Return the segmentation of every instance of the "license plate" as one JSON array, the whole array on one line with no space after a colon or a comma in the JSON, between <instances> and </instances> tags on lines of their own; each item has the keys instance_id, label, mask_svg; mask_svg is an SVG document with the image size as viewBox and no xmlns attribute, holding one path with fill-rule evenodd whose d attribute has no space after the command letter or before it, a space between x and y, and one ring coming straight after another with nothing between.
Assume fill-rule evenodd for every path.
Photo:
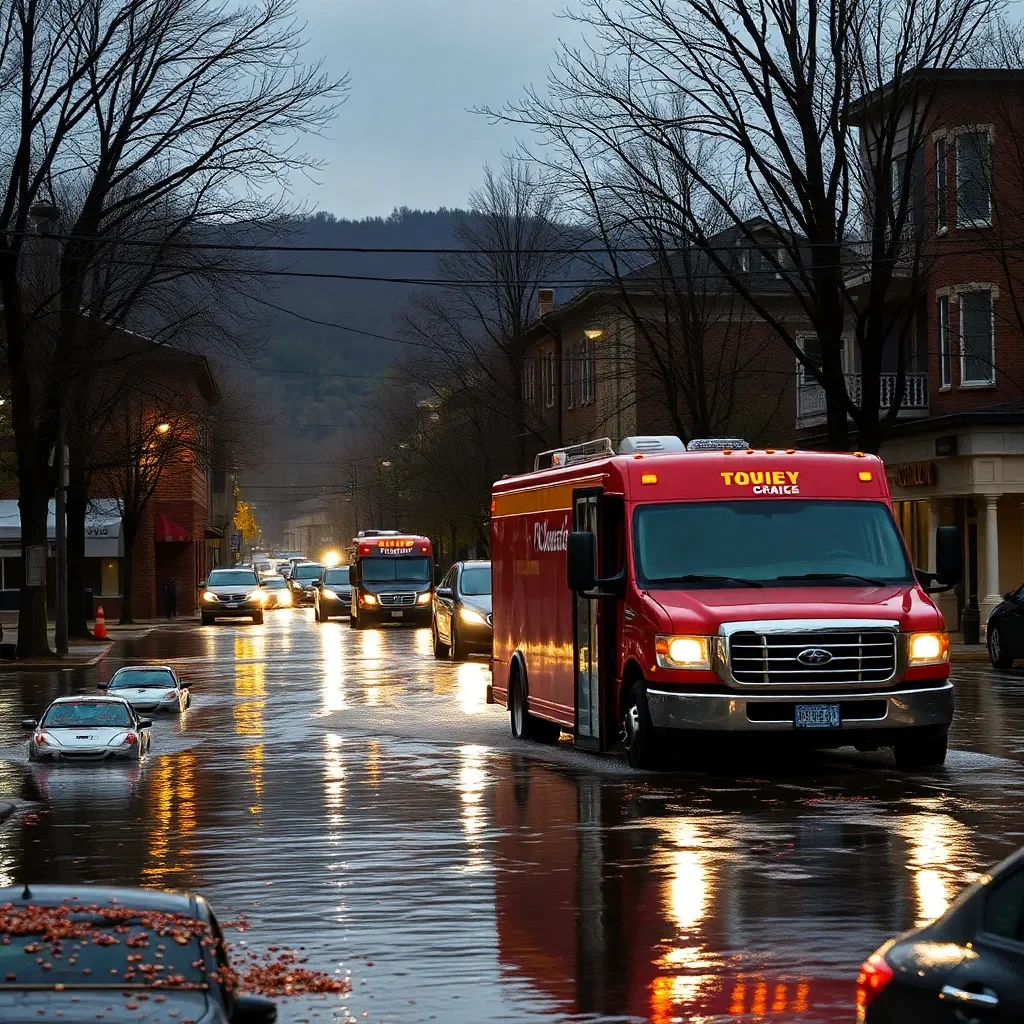
<instances>
[{"instance_id":1,"label":"license plate","mask_svg":"<svg viewBox=\"0 0 1024 1024\"><path fill-rule=\"evenodd\" d=\"M795 709L795 727L800 728L838 728L840 724L840 710L838 704L822 704L806 705L796 704Z\"/></svg>"},{"instance_id":2,"label":"license plate","mask_svg":"<svg viewBox=\"0 0 1024 1024\"><path fill-rule=\"evenodd\" d=\"M230 602L225 604L228 609L234 609L238 607L238 603L234 602Z\"/></svg>"},{"instance_id":3,"label":"license plate","mask_svg":"<svg viewBox=\"0 0 1024 1024\"><path fill-rule=\"evenodd\" d=\"M395 619L401 619L404 615L403 611L397 610L391 612L391 617Z\"/></svg>"}]
</instances>

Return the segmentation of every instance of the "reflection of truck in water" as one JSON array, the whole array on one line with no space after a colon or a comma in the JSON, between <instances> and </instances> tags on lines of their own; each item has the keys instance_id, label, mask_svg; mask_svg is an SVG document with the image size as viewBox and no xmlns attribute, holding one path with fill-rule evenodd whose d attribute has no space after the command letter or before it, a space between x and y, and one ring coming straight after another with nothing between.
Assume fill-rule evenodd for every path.
<instances>
[{"instance_id":1,"label":"reflection of truck in water","mask_svg":"<svg viewBox=\"0 0 1024 1024\"><path fill-rule=\"evenodd\" d=\"M350 625L356 630L387 623L430 625L433 585L433 567L431 541L427 537L403 534L398 531L365 530L358 533L351 546L349 576L352 594Z\"/></svg>"},{"instance_id":2,"label":"reflection of truck in water","mask_svg":"<svg viewBox=\"0 0 1024 1024\"><path fill-rule=\"evenodd\" d=\"M496 919L499 962L508 976L525 982L558 1013L646 1019L659 1024L709 1019L846 1022L852 1019L855 965L877 935L904 927L899 900L878 900L879 919L862 905L856 912L812 908L818 891L841 891L846 862L823 844L812 853L826 877L787 883L754 876L760 866L743 859L755 841L733 809L718 815L680 812L597 778L552 769L516 758L513 782L494 787ZM889 857L880 848L873 878L857 880L849 898L878 891L878 874L903 871L903 846L896 842ZM794 909L793 885L805 887L801 910ZM830 932L843 937L836 944L828 940ZM827 841L844 842L838 832Z\"/></svg>"}]
</instances>

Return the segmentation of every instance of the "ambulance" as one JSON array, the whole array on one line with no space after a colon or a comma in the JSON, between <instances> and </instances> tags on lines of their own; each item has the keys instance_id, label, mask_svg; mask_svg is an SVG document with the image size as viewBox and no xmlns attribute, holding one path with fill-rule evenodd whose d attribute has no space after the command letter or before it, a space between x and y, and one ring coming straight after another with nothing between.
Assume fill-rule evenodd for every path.
<instances>
[{"instance_id":1,"label":"ambulance","mask_svg":"<svg viewBox=\"0 0 1024 1024\"><path fill-rule=\"evenodd\" d=\"M350 627L360 630L388 623L418 626L430 625L433 584L432 544L428 537L391 530L361 530L353 540L350 550L349 580L351 589Z\"/></svg>"},{"instance_id":2,"label":"ambulance","mask_svg":"<svg viewBox=\"0 0 1024 1024\"><path fill-rule=\"evenodd\" d=\"M894 516L883 464L873 455L750 448L741 440L702 439L685 445L675 436L625 437L616 451L608 438L538 454L531 473L499 480L492 490L493 657L490 699L508 708L513 736L554 743L567 730L580 748L603 751L622 743L631 766L657 770L695 740L756 739L817 747L892 748L897 764L910 770L942 765L954 706L946 625L930 594L956 585L962 576L962 548L956 527L937 528L933 571L913 567Z\"/></svg>"}]
</instances>

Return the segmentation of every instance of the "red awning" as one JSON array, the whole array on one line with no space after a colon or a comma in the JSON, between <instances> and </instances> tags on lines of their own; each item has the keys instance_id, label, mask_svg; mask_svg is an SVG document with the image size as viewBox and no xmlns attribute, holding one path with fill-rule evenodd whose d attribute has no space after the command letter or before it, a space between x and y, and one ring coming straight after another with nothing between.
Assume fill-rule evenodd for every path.
<instances>
[{"instance_id":1,"label":"red awning","mask_svg":"<svg viewBox=\"0 0 1024 1024\"><path fill-rule=\"evenodd\" d=\"M186 542L191 540L191 533L171 518L158 512L155 518L155 538L157 542Z\"/></svg>"}]
</instances>

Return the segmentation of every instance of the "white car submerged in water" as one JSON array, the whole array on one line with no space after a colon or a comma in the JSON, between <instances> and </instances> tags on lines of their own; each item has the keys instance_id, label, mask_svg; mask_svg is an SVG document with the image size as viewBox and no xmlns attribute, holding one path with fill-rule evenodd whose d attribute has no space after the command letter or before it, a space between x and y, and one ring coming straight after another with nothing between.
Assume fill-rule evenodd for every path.
<instances>
[{"instance_id":1,"label":"white car submerged in water","mask_svg":"<svg viewBox=\"0 0 1024 1024\"><path fill-rule=\"evenodd\" d=\"M56 699L48 708L40 720L26 719L22 721L23 728L33 730L29 745L29 761L91 761L120 760L139 761L151 747L151 721L140 717L128 702L118 696L99 696L93 697L71 696Z\"/></svg>"},{"instance_id":2,"label":"white car submerged in water","mask_svg":"<svg viewBox=\"0 0 1024 1024\"><path fill-rule=\"evenodd\" d=\"M176 673L171 667L158 665L138 665L119 668L107 683L98 683L98 687L129 702L136 711L151 711L163 710L180 713L191 707L191 698L188 685L181 682Z\"/></svg>"}]
</instances>

